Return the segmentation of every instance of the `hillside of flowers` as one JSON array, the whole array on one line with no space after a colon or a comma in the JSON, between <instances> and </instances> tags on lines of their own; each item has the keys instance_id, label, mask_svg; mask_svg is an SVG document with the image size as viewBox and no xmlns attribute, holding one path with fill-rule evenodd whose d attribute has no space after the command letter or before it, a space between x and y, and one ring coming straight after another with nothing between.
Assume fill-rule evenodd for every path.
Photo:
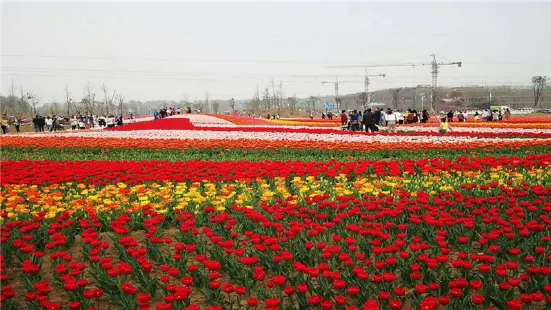
<instances>
[{"instance_id":1,"label":"hillside of flowers","mask_svg":"<svg viewBox=\"0 0 551 310\"><path fill-rule=\"evenodd\" d=\"M338 122L326 120L261 120L244 117L186 114L158 120L139 122L109 129L5 135L1 137L0 220L0 309L132 310L137 309L476 309L521 310L551 308L551 121L525 122L452 123L453 130L445 135L438 134L438 123L398 126L398 133L364 133L340 131Z\"/></svg>"}]
</instances>

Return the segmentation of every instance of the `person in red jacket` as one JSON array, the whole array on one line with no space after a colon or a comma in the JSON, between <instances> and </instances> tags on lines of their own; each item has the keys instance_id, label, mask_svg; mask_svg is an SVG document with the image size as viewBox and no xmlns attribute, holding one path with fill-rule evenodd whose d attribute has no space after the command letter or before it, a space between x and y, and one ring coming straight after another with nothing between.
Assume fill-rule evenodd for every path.
<instances>
[{"instance_id":1,"label":"person in red jacket","mask_svg":"<svg viewBox=\"0 0 551 310\"><path fill-rule=\"evenodd\" d=\"M341 124L342 126L346 126L348 123L348 116L346 112L346 110L342 110L341 117Z\"/></svg>"}]
</instances>

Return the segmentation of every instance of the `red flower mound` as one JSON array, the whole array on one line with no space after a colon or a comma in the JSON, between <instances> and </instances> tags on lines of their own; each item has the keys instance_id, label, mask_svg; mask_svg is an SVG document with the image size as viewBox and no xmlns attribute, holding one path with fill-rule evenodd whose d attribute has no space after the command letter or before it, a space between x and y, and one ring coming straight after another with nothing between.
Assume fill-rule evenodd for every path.
<instances>
[{"instance_id":1,"label":"red flower mound","mask_svg":"<svg viewBox=\"0 0 551 310\"><path fill-rule=\"evenodd\" d=\"M195 125L194 127L187 118L168 118L146 122L134 123L124 126L120 126L106 129L106 130L121 131L146 130L184 130L195 129Z\"/></svg>"}]
</instances>

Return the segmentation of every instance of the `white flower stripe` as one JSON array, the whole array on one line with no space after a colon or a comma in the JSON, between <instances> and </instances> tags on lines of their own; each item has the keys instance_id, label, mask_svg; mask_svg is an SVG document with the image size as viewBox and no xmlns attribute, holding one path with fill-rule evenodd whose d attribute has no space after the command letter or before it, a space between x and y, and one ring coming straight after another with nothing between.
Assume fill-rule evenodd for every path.
<instances>
[{"instance_id":1,"label":"white flower stripe","mask_svg":"<svg viewBox=\"0 0 551 310\"><path fill-rule=\"evenodd\" d=\"M294 133L290 132L263 132L229 131L189 130L142 130L138 131L86 131L62 133L50 133L25 135L25 137L34 137L38 138L47 136L70 137L106 138L155 139L175 139L198 140L268 140L275 141L279 140L298 141L315 141L332 142L355 143L361 142L368 143L469 143L474 142L493 143L503 141L526 141L551 140L551 139L530 138L526 139L516 138L507 139L452 136L429 136L373 135L353 135L331 134Z\"/></svg>"}]
</instances>

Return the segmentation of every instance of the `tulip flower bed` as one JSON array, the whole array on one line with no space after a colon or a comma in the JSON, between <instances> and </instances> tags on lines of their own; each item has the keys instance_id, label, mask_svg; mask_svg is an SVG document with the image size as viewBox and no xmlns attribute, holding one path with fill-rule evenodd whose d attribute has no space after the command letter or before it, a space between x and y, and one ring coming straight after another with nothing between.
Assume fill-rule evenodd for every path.
<instances>
[{"instance_id":1,"label":"tulip flower bed","mask_svg":"<svg viewBox=\"0 0 551 310\"><path fill-rule=\"evenodd\" d=\"M474 309L548 309L551 305L551 143L549 127L463 127L452 135L441 136L429 133L433 128L417 126L399 134L342 133L329 128L285 126L284 121L235 124L231 117L217 118L203 115L132 124L115 130L1 136L0 221L0 309L132 310L137 309Z\"/></svg>"}]
</instances>

